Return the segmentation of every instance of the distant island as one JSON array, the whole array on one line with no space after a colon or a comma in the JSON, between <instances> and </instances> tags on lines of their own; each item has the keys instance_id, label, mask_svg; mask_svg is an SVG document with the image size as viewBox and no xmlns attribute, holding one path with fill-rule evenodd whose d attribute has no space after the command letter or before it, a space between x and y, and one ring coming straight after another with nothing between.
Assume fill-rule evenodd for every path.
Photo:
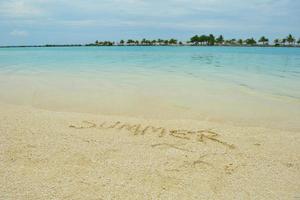
<instances>
[{"instance_id":1,"label":"distant island","mask_svg":"<svg viewBox=\"0 0 300 200\"><path fill-rule=\"evenodd\" d=\"M69 47L92 46L240 46L251 47L255 46L260 47L300 47L300 37L297 41L296 38L290 34L287 37L279 39L279 38L275 39L271 45L267 37L263 36L256 40L252 37L247 39L226 39L221 35L216 37L212 34L208 35L196 35L190 38L188 41L184 42L173 38L169 39L163 39L151 40L147 39L137 40L129 39L125 41L123 39L118 42L112 41L101 41L97 40L93 43L85 44L70 44L58 45L54 44L38 45L32 45L10 46L0 46L0 48L21 47Z\"/></svg>"}]
</instances>

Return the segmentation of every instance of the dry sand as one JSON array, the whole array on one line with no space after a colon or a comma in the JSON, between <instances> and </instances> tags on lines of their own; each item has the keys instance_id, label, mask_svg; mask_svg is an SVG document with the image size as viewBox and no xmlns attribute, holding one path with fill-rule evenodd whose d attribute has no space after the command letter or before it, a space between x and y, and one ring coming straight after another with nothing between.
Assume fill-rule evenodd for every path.
<instances>
[{"instance_id":1,"label":"dry sand","mask_svg":"<svg viewBox=\"0 0 300 200\"><path fill-rule=\"evenodd\" d=\"M11 105L0 103L0 199L123 199L254 199L300 199L300 135L298 131L293 132L259 127L239 127L221 123L216 123L205 121L179 120L152 120L73 113L48 111L22 106Z\"/></svg>"}]
</instances>

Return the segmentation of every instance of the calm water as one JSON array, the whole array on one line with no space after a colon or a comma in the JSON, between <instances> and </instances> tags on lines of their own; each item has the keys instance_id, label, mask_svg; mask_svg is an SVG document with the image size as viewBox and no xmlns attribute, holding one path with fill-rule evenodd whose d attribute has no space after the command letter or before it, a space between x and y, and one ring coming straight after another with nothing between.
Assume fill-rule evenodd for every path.
<instances>
[{"instance_id":1,"label":"calm water","mask_svg":"<svg viewBox=\"0 0 300 200\"><path fill-rule=\"evenodd\" d=\"M77 47L73 48L20 48L0 49L0 101L16 104L23 104L45 109L78 112L89 112L101 114L120 115L148 118L212 120L213 121L262 126L274 126L282 128L300 129L300 70L300 48L249 48L227 47Z\"/></svg>"}]
</instances>

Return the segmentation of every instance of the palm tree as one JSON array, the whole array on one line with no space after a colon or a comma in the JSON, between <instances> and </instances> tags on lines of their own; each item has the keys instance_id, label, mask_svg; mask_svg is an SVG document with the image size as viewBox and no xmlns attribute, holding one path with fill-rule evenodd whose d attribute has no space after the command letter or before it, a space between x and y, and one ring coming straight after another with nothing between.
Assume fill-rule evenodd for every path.
<instances>
[{"instance_id":1,"label":"palm tree","mask_svg":"<svg viewBox=\"0 0 300 200\"><path fill-rule=\"evenodd\" d=\"M147 41L144 37L141 42L140 41L141 45L146 45Z\"/></svg>"},{"instance_id":2,"label":"palm tree","mask_svg":"<svg viewBox=\"0 0 300 200\"><path fill-rule=\"evenodd\" d=\"M230 40L230 44L233 45L237 44L236 43L236 38L235 40L234 38Z\"/></svg>"},{"instance_id":3,"label":"palm tree","mask_svg":"<svg viewBox=\"0 0 300 200\"><path fill-rule=\"evenodd\" d=\"M110 41L104 41L103 44L105 46L112 46L114 43Z\"/></svg>"},{"instance_id":4,"label":"palm tree","mask_svg":"<svg viewBox=\"0 0 300 200\"><path fill-rule=\"evenodd\" d=\"M134 40L130 39L128 39L127 44L130 45L134 44L136 42Z\"/></svg>"},{"instance_id":5,"label":"palm tree","mask_svg":"<svg viewBox=\"0 0 300 200\"><path fill-rule=\"evenodd\" d=\"M290 33L286 39L286 41L290 44L288 45L294 44L295 40L295 39Z\"/></svg>"},{"instance_id":6,"label":"palm tree","mask_svg":"<svg viewBox=\"0 0 300 200\"><path fill-rule=\"evenodd\" d=\"M157 41L156 40L152 40L151 43L151 45L156 45L157 43Z\"/></svg>"},{"instance_id":7,"label":"palm tree","mask_svg":"<svg viewBox=\"0 0 300 200\"><path fill-rule=\"evenodd\" d=\"M146 39L145 44L149 46L150 44L151 46L151 41L149 40L147 40Z\"/></svg>"},{"instance_id":8,"label":"palm tree","mask_svg":"<svg viewBox=\"0 0 300 200\"><path fill-rule=\"evenodd\" d=\"M298 45L300 45L300 37L297 42Z\"/></svg>"},{"instance_id":9,"label":"palm tree","mask_svg":"<svg viewBox=\"0 0 300 200\"><path fill-rule=\"evenodd\" d=\"M262 36L259 40L259 42L263 44L264 45L265 45L269 42L269 38L268 40L265 36Z\"/></svg>"},{"instance_id":10,"label":"palm tree","mask_svg":"<svg viewBox=\"0 0 300 200\"><path fill-rule=\"evenodd\" d=\"M199 41L199 37L200 36L197 35L193 36L190 40L190 42L194 44L194 45L198 45Z\"/></svg>"},{"instance_id":11,"label":"palm tree","mask_svg":"<svg viewBox=\"0 0 300 200\"><path fill-rule=\"evenodd\" d=\"M224 42L224 38L221 34L216 40L216 43L222 45Z\"/></svg>"},{"instance_id":12,"label":"palm tree","mask_svg":"<svg viewBox=\"0 0 300 200\"><path fill-rule=\"evenodd\" d=\"M230 45L228 46L232 45L235 45L236 43L236 39L229 39L224 41L225 45Z\"/></svg>"},{"instance_id":13,"label":"palm tree","mask_svg":"<svg viewBox=\"0 0 300 200\"><path fill-rule=\"evenodd\" d=\"M162 45L164 42L164 40L162 39L158 39L157 41L159 45Z\"/></svg>"},{"instance_id":14,"label":"palm tree","mask_svg":"<svg viewBox=\"0 0 300 200\"><path fill-rule=\"evenodd\" d=\"M120 45L124 45L125 41L124 40L120 40Z\"/></svg>"},{"instance_id":15,"label":"palm tree","mask_svg":"<svg viewBox=\"0 0 300 200\"><path fill-rule=\"evenodd\" d=\"M240 39L236 42L240 45L243 45L243 41L244 40Z\"/></svg>"},{"instance_id":16,"label":"palm tree","mask_svg":"<svg viewBox=\"0 0 300 200\"><path fill-rule=\"evenodd\" d=\"M253 39L255 38L250 38L248 39L244 42L248 45L252 46L256 44L257 42Z\"/></svg>"},{"instance_id":17,"label":"palm tree","mask_svg":"<svg viewBox=\"0 0 300 200\"><path fill-rule=\"evenodd\" d=\"M274 42L275 46L279 46L280 40L279 39L275 39Z\"/></svg>"},{"instance_id":18,"label":"palm tree","mask_svg":"<svg viewBox=\"0 0 300 200\"><path fill-rule=\"evenodd\" d=\"M207 36L207 44L210 45L214 45L215 43L215 38L213 34L209 34L211 35Z\"/></svg>"},{"instance_id":19,"label":"palm tree","mask_svg":"<svg viewBox=\"0 0 300 200\"><path fill-rule=\"evenodd\" d=\"M269 39L267 38L265 38L265 45L269 45Z\"/></svg>"},{"instance_id":20,"label":"palm tree","mask_svg":"<svg viewBox=\"0 0 300 200\"><path fill-rule=\"evenodd\" d=\"M169 44L174 45L176 45L178 40L172 38L172 39L169 40Z\"/></svg>"},{"instance_id":21,"label":"palm tree","mask_svg":"<svg viewBox=\"0 0 300 200\"><path fill-rule=\"evenodd\" d=\"M281 44L284 45L285 45L287 41L284 37L281 41Z\"/></svg>"},{"instance_id":22,"label":"palm tree","mask_svg":"<svg viewBox=\"0 0 300 200\"><path fill-rule=\"evenodd\" d=\"M208 37L210 36L202 35L198 38L198 40L201 45L206 44L208 43L210 38Z\"/></svg>"}]
</instances>

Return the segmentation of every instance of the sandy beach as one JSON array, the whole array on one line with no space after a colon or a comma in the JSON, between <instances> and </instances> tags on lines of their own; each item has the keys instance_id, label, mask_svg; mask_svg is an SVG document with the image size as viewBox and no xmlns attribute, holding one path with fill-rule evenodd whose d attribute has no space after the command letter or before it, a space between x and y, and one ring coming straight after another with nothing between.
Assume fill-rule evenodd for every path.
<instances>
[{"instance_id":1,"label":"sandy beach","mask_svg":"<svg viewBox=\"0 0 300 200\"><path fill-rule=\"evenodd\" d=\"M27 106L19 106L0 103L0 199L296 199L300 198L300 160L299 156L300 148L300 139L299 132L292 132L275 129L268 129L260 127L239 127L217 122L186 120L157 120L130 118L125 117L48 111Z\"/></svg>"},{"instance_id":2,"label":"sandy beach","mask_svg":"<svg viewBox=\"0 0 300 200\"><path fill-rule=\"evenodd\" d=\"M230 0L87 0L0 0L0 200L300 200L300 0L250 0L246 1Z\"/></svg>"}]
</instances>

